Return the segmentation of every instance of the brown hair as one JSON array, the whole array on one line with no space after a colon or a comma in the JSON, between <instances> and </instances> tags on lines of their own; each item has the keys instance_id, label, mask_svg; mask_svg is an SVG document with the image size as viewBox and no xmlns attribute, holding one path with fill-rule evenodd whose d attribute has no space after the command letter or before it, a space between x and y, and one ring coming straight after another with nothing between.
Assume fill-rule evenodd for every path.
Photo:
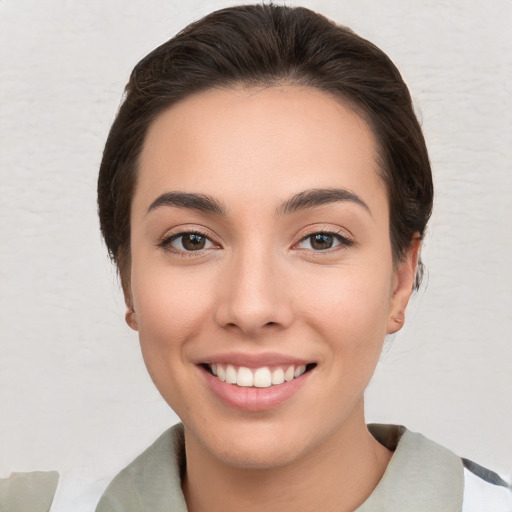
<instances>
[{"instance_id":1,"label":"brown hair","mask_svg":"<svg viewBox=\"0 0 512 512\"><path fill-rule=\"evenodd\" d=\"M246 5L219 10L190 25L174 37L151 52L134 67L125 91L125 97L107 139L100 168L98 184L98 201L101 230L111 257L118 266L123 281L126 277L130 258L130 208L136 182L138 161L149 126L158 115L175 103L193 94L207 89L246 86L269 86L279 84L310 86L324 91L356 108L373 130L379 145L381 174L387 186L390 208L390 234L394 260L399 262L416 232L422 237L432 210L433 192L431 169L423 135L413 110L410 94L396 67L382 51L347 28L335 24L309 9L270 5ZM419 286L423 267L420 262L416 282Z\"/></svg>"}]
</instances>

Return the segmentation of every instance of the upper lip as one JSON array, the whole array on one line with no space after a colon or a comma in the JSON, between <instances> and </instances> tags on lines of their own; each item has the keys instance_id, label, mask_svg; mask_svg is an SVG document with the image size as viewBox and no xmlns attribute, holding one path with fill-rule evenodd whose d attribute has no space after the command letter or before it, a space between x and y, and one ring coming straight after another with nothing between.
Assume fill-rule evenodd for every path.
<instances>
[{"instance_id":1,"label":"upper lip","mask_svg":"<svg viewBox=\"0 0 512 512\"><path fill-rule=\"evenodd\" d=\"M294 365L299 366L315 362L313 361L284 354L269 352L257 354L253 354L234 352L227 352L225 353L219 353L202 358L195 363L198 364L233 364L239 366L252 367L256 368L266 366Z\"/></svg>"}]
</instances>

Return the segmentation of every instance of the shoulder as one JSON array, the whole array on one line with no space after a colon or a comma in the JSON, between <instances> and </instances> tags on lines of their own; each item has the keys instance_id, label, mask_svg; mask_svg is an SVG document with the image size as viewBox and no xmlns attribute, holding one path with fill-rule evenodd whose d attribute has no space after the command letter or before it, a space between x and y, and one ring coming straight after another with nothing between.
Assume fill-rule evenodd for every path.
<instances>
[{"instance_id":1,"label":"shoulder","mask_svg":"<svg viewBox=\"0 0 512 512\"><path fill-rule=\"evenodd\" d=\"M376 439L394 453L383 478L368 501L372 506L367 510L378 510L391 502L395 510L408 510L423 511L440 510L470 512L512 512L512 495L510 485L495 473L473 462L458 456L449 450L418 433L413 432L401 426L387 425L368 425L369 430Z\"/></svg>"},{"instance_id":2,"label":"shoulder","mask_svg":"<svg viewBox=\"0 0 512 512\"><path fill-rule=\"evenodd\" d=\"M35 472L17 473L12 473L8 478L0 479L0 511L17 512L21 512L29 510L32 512L44 512L49 510L52 503L59 479L59 474L55 471L33 471Z\"/></svg>"},{"instance_id":3,"label":"shoulder","mask_svg":"<svg viewBox=\"0 0 512 512\"><path fill-rule=\"evenodd\" d=\"M181 472L184 461L183 446L183 426L179 424L166 431L146 450L116 476L106 489L97 506L96 512L134 512L150 510L156 512L172 510L176 512L186 512L186 506L181 489Z\"/></svg>"},{"instance_id":4,"label":"shoulder","mask_svg":"<svg viewBox=\"0 0 512 512\"><path fill-rule=\"evenodd\" d=\"M367 501L359 508L357 512L372 512L380 510L427 512L442 510L457 512L512 512L512 497L510 486L495 473L457 455L420 434L409 431L404 427L389 425L369 425L369 430L377 440L395 452L382 480ZM181 475L185 462L183 426L177 425L167 431L136 459L117 475L107 488L96 508L96 512L140 512L144 511L161 512L171 510L175 512L186 512L186 505L181 488Z\"/></svg>"}]
</instances>

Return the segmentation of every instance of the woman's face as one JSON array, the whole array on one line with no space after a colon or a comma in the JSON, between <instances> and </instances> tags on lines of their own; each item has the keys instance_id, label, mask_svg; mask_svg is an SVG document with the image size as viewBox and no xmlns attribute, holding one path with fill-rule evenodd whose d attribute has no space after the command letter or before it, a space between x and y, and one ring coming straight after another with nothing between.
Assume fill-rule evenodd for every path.
<instances>
[{"instance_id":1,"label":"woman's face","mask_svg":"<svg viewBox=\"0 0 512 512\"><path fill-rule=\"evenodd\" d=\"M128 323L138 331L144 359L156 387L185 424L187 439L217 459L232 465L251 467L273 467L290 463L337 436L348 424L364 428L363 394L377 363L385 335L399 329L413 283L417 246L409 252L400 266L393 265L389 231L389 212L385 186L378 173L374 136L360 117L328 95L315 89L289 86L260 89L212 90L187 98L158 117L149 130L140 161L140 168L131 213L131 272L128 279L130 309L127 314Z\"/></svg>"}]
</instances>

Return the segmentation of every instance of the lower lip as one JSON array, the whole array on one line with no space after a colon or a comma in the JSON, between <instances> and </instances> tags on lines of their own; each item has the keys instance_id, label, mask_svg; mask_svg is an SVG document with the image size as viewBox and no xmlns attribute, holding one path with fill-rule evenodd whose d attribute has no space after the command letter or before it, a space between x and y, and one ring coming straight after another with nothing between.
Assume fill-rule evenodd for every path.
<instances>
[{"instance_id":1,"label":"lower lip","mask_svg":"<svg viewBox=\"0 0 512 512\"><path fill-rule=\"evenodd\" d=\"M203 368L199 367L203 374L209 387L218 398L227 405L234 408L252 412L259 412L269 410L277 407L290 398L305 384L313 370L308 371L299 377L287 382L265 388L249 387L243 387L221 381Z\"/></svg>"}]
</instances>

